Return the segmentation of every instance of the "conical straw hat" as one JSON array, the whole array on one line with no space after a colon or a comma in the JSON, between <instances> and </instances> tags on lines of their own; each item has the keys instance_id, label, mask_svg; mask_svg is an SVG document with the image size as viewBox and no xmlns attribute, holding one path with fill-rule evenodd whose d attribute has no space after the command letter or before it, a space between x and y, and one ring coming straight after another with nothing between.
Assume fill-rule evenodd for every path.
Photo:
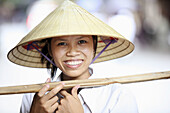
<instances>
[{"instance_id":1,"label":"conical straw hat","mask_svg":"<svg viewBox=\"0 0 170 113\"><path fill-rule=\"evenodd\" d=\"M27 50L27 48L26 48L30 42L35 41L39 41L43 39L61 36L72 35L97 35L98 37L98 44L96 53L98 54L106 45L103 40L102 41L100 37L104 37L102 39L106 40L107 39L116 39L117 41L116 43L112 44L96 59L94 63L105 61L121 57L126 55L132 52L134 48L134 46L131 42L126 39L112 28L92 15L84 9L72 2L68 0L66 0L57 8L52 12L30 32L8 53L8 59L12 62L23 66L34 67L42 68L46 67L46 65L41 63L40 58L41 60L41 55L37 50L33 49ZM41 50L42 45L37 49Z\"/></svg>"}]
</instances>

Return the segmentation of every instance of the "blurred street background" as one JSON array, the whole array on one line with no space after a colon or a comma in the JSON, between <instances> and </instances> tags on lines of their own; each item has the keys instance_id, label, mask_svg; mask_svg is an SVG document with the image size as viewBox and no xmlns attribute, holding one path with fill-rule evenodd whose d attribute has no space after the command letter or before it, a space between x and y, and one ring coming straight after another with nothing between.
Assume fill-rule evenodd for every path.
<instances>
[{"instance_id":1,"label":"blurred street background","mask_svg":"<svg viewBox=\"0 0 170 113\"><path fill-rule=\"evenodd\" d=\"M100 77L109 77L129 75L140 74L148 73L153 72L170 71L170 4L170 0L72 0L85 9L112 27L121 34L134 43L135 49L131 54L121 58L96 64L92 64L91 66L94 70L94 75ZM18 85L24 85L28 84L41 83L45 81L49 75L48 71L45 69L37 69L19 66L8 61L7 56L8 52L33 28L45 17L59 5L63 0L0 0L0 87ZM138 105L139 113L170 113L170 79L163 80L158 80L145 82L126 84L124 86L130 89L133 93L136 98ZM19 112L22 96L22 94L17 94L13 95L0 95L0 113L17 113Z\"/></svg>"}]
</instances>

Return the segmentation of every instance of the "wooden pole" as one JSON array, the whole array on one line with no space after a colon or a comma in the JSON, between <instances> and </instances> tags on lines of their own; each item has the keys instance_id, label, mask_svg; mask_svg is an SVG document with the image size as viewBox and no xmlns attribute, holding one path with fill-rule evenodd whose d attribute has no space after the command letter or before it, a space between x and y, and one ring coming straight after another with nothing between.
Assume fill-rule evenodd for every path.
<instances>
[{"instance_id":1,"label":"wooden pole","mask_svg":"<svg viewBox=\"0 0 170 113\"><path fill-rule=\"evenodd\" d=\"M121 84L130 83L141 82L155 80L163 79L167 79L170 78L170 71L165 71L167 72L159 72L143 74L138 75L124 76L119 77L105 78L92 79L78 80L63 81L61 81L65 83L64 89L68 89L73 87L77 85L80 85L81 88L93 87L107 85L115 83L123 83ZM0 95L12 94L29 93L34 93L39 91L45 84L49 84L50 86L49 90L53 89L57 84L62 83L60 82L53 82L51 83L44 83L40 84L24 85L16 86L0 87Z\"/></svg>"}]
</instances>

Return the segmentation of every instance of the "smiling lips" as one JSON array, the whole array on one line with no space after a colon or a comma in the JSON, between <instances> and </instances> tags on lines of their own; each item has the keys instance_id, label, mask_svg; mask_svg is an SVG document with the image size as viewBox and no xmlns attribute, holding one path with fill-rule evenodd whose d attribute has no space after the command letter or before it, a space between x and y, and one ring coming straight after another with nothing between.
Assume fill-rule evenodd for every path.
<instances>
[{"instance_id":1,"label":"smiling lips","mask_svg":"<svg viewBox=\"0 0 170 113\"><path fill-rule=\"evenodd\" d=\"M75 69L76 68L80 67L83 61L84 60L68 60L66 61L65 62L65 63L67 67Z\"/></svg>"}]
</instances>

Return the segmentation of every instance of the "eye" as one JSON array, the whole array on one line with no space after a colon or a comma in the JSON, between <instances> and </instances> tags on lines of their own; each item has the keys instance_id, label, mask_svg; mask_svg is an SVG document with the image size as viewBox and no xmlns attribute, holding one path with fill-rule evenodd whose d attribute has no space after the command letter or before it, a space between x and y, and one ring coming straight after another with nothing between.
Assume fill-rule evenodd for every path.
<instances>
[{"instance_id":1,"label":"eye","mask_svg":"<svg viewBox=\"0 0 170 113\"><path fill-rule=\"evenodd\" d=\"M81 40L77 43L79 44L83 44L88 42L85 40Z\"/></svg>"},{"instance_id":2,"label":"eye","mask_svg":"<svg viewBox=\"0 0 170 113\"><path fill-rule=\"evenodd\" d=\"M56 45L61 46L67 45L67 43L63 42L61 42Z\"/></svg>"}]
</instances>

